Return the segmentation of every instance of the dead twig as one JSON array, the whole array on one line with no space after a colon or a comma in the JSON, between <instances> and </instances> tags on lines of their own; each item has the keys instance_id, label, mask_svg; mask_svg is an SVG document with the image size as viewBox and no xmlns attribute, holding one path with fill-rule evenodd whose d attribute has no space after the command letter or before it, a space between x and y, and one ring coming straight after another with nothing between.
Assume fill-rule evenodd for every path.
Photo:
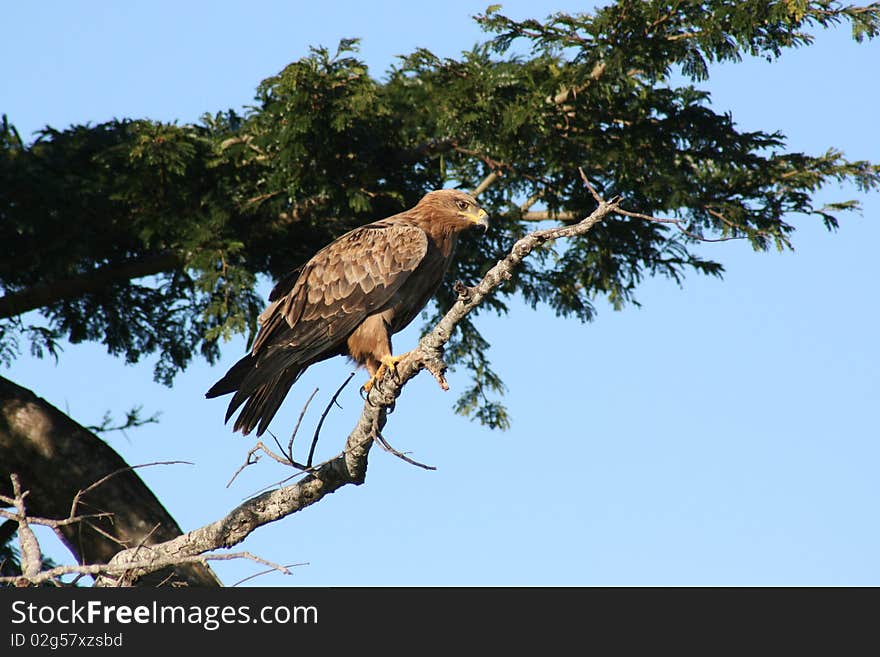
<instances>
[{"instance_id":1,"label":"dead twig","mask_svg":"<svg viewBox=\"0 0 880 657\"><path fill-rule=\"evenodd\" d=\"M166 567L187 563L221 560L246 559L269 567L286 575L292 574L288 568L245 551L233 553L210 553L194 555L170 556L165 558L134 561L123 566L112 564L72 565L55 567L29 576L0 576L0 584L11 583L18 586L35 585L55 581L62 576L72 574L110 577L115 580L117 586L128 585L132 572L144 568L156 570Z\"/></svg>"},{"instance_id":2,"label":"dead twig","mask_svg":"<svg viewBox=\"0 0 880 657\"><path fill-rule=\"evenodd\" d=\"M287 454L291 462L294 462L292 448L293 443L308 407L318 391L317 386L306 402L300 413L288 443Z\"/></svg>"},{"instance_id":3,"label":"dead twig","mask_svg":"<svg viewBox=\"0 0 880 657\"><path fill-rule=\"evenodd\" d=\"M102 513L87 514L71 518L57 519L49 519L45 518L28 516L26 521L31 524L46 526L52 528L61 527L77 523L82 522L88 519L113 516L111 513L104 512ZM17 513L13 513L0 508L0 517L6 518L17 522L19 517ZM1 500L5 503L8 497Z\"/></svg>"},{"instance_id":4,"label":"dead twig","mask_svg":"<svg viewBox=\"0 0 880 657\"><path fill-rule=\"evenodd\" d=\"M306 468L312 468L314 454L322 426L331 408L343 390L355 375L355 370L350 374L334 394L321 416L315 430L306 463Z\"/></svg>"},{"instance_id":5,"label":"dead twig","mask_svg":"<svg viewBox=\"0 0 880 657\"><path fill-rule=\"evenodd\" d=\"M96 488L111 478L125 472L141 468L159 465L163 465L184 464L193 465L192 462L176 460L174 461L159 461L120 468L110 473L88 486L88 487L77 492L72 501L69 517L75 516L77 507L83 495Z\"/></svg>"},{"instance_id":6,"label":"dead twig","mask_svg":"<svg viewBox=\"0 0 880 657\"><path fill-rule=\"evenodd\" d=\"M621 208L616 208L615 213L620 215L644 220L656 223L661 223L674 225L679 231L695 240L703 242L722 242L734 240L747 239L747 236L732 236L717 238L707 238L686 228L682 220L673 218L662 218L640 213L625 210Z\"/></svg>"},{"instance_id":7,"label":"dead twig","mask_svg":"<svg viewBox=\"0 0 880 657\"><path fill-rule=\"evenodd\" d=\"M283 465L295 467L301 470L305 470L307 466L298 463L289 459L285 456L278 455L266 446L262 441L258 441L248 452L245 461L232 476L226 486L228 489L238 476L245 468L258 462L260 457L256 452L262 452L277 462Z\"/></svg>"},{"instance_id":8,"label":"dead twig","mask_svg":"<svg viewBox=\"0 0 880 657\"><path fill-rule=\"evenodd\" d=\"M376 436L377 443L386 451L403 460L408 463L427 470L436 471L437 467L424 464L409 457L404 453L393 448L384 437L380 431Z\"/></svg>"},{"instance_id":9,"label":"dead twig","mask_svg":"<svg viewBox=\"0 0 880 657\"><path fill-rule=\"evenodd\" d=\"M248 576L238 581L230 586L235 587L245 582L255 578L278 570L278 568L274 567L256 573ZM289 564L283 567L288 569L301 566L306 566L311 564L308 562L302 562L298 563Z\"/></svg>"},{"instance_id":10,"label":"dead twig","mask_svg":"<svg viewBox=\"0 0 880 657\"><path fill-rule=\"evenodd\" d=\"M517 240L504 258L498 261L470 291L466 299L459 298L439 322L419 341L418 346L397 363L397 377L387 377L373 386L354 427L348 435L344 449L336 456L312 468L294 484L266 491L244 502L220 519L167 541L150 547L150 559L135 555L134 550L125 550L115 555L109 564L114 572L136 571L126 576L139 577L172 563L179 563L183 560L202 560L207 552L221 547L226 548L239 544L255 529L313 505L328 495L349 484L358 485L366 480L368 452L383 430L389 412L406 383L430 363L442 372L442 349L453 334L458 323L506 280L531 252L554 240L581 236L613 214L620 201L618 197L607 201L601 198L581 171L582 179L596 201L596 208L577 223L532 232ZM110 577L98 576L96 586L114 585L118 582Z\"/></svg>"},{"instance_id":11,"label":"dead twig","mask_svg":"<svg viewBox=\"0 0 880 657\"><path fill-rule=\"evenodd\" d=\"M312 463L318 439L323 423L334 403L338 406L337 401L338 397L356 373L354 370L332 396L320 418L314 434L308 456L308 461L304 464L297 461L293 458L292 445L308 407L318 391L317 387L306 402L299 416L290 439L286 453L275 435L270 431L271 435L281 454L275 452L260 440L248 451L245 461L232 476L226 486L228 488L245 468L258 462L260 458L259 451L281 464L296 468L303 474L311 472L315 469ZM286 478L277 484L281 485L291 478Z\"/></svg>"}]
</instances>

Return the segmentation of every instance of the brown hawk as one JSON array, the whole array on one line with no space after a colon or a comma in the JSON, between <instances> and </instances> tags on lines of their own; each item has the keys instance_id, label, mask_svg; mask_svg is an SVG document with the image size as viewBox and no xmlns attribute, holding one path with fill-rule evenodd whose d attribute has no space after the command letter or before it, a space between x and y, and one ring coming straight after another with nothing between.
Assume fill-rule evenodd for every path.
<instances>
[{"instance_id":1,"label":"brown hawk","mask_svg":"<svg viewBox=\"0 0 880 657\"><path fill-rule=\"evenodd\" d=\"M280 281L271 292L268 306L259 317L260 329L250 352L230 368L226 375L205 394L209 398L234 393L227 410L226 421L241 407L233 428L247 435L256 427L258 437L265 431L292 385L310 365L337 355L346 355L367 369L372 378L364 385L367 389L401 358L392 356L391 335L405 328L431 299L449 267L459 233L474 226L488 227L487 215L470 195L457 190L445 189L427 193L415 207L393 216L353 229L319 251L305 264Z\"/></svg>"}]
</instances>

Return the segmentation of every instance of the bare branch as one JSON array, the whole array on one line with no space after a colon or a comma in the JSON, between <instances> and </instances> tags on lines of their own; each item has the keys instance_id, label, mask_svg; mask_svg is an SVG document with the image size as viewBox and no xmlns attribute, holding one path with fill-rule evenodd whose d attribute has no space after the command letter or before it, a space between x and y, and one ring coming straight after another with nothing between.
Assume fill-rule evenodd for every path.
<instances>
[{"instance_id":1,"label":"bare branch","mask_svg":"<svg viewBox=\"0 0 880 657\"><path fill-rule=\"evenodd\" d=\"M45 526L52 528L56 528L84 521L92 518L111 517L112 513L95 513L72 517L58 520L45 518L28 516L26 521L30 524ZM19 518L19 514L0 509L0 517L18 522Z\"/></svg>"},{"instance_id":2,"label":"bare branch","mask_svg":"<svg viewBox=\"0 0 880 657\"><path fill-rule=\"evenodd\" d=\"M71 506L69 517L73 518L76 513L77 507L83 495L103 484L108 480L122 473L145 467L149 467L157 465L161 465L184 464L193 465L193 462L174 460L176 461L159 461L120 468L106 475L93 483L84 489L79 490L74 497Z\"/></svg>"},{"instance_id":3,"label":"bare branch","mask_svg":"<svg viewBox=\"0 0 880 657\"><path fill-rule=\"evenodd\" d=\"M267 569L248 576L238 581L230 586L235 587L254 578L279 570L278 566ZM300 562L286 565L282 567L288 569L295 567L311 565L308 562Z\"/></svg>"},{"instance_id":4,"label":"bare branch","mask_svg":"<svg viewBox=\"0 0 880 657\"><path fill-rule=\"evenodd\" d=\"M640 213L624 210L618 207L614 213L624 216L641 219L652 222L670 224L674 225L679 231L695 240L705 242L722 242L743 239L747 239L747 236L732 236L717 238L707 238L686 228L682 220L674 218L660 218Z\"/></svg>"},{"instance_id":5,"label":"bare branch","mask_svg":"<svg viewBox=\"0 0 880 657\"><path fill-rule=\"evenodd\" d=\"M269 432L282 455L277 454L265 445L262 441L258 441L253 448L248 451L245 461L232 476L226 486L228 488L245 468L258 462L260 457L255 453L262 452L280 464L297 468L303 474L311 472L315 469L313 462L314 453L323 423L334 403L338 406L337 399L340 394L357 372L353 371L335 392L321 416L315 431L308 456L308 460L306 464L299 463L293 458L292 445L307 409L317 392L317 387L306 402L299 416L293 431L285 453L277 438L271 431Z\"/></svg>"},{"instance_id":6,"label":"bare branch","mask_svg":"<svg viewBox=\"0 0 880 657\"><path fill-rule=\"evenodd\" d=\"M338 397L357 372L353 371L350 374L334 394L321 416L315 430L306 463L307 468L312 468L314 454L322 426L327 415L332 407L336 402Z\"/></svg>"},{"instance_id":7,"label":"bare branch","mask_svg":"<svg viewBox=\"0 0 880 657\"><path fill-rule=\"evenodd\" d=\"M105 265L71 278L40 283L20 291L8 293L0 298L0 318L10 317L51 304L78 297L87 293L103 289L111 284L127 281L176 269L183 265L183 258L175 253L165 252Z\"/></svg>"},{"instance_id":8,"label":"bare branch","mask_svg":"<svg viewBox=\"0 0 880 657\"><path fill-rule=\"evenodd\" d=\"M424 469L433 471L437 469L435 466L432 466L421 463L409 457L404 453L397 450L391 446L380 432L376 437L377 443L386 451L411 464Z\"/></svg>"},{"instance_id":9,"label":"bare branch","mask_svg":"<svg viewBox=\"0 0 880 657\"><path fill-rule=\"evenodd\" d=\"M24 500L27 506L28 521L35 530L33 519L49 519L46 525L73 554L75 563L98 564L108 562L120 549L136 546L146 532L158 524L162 527L150 535L150 541L160 543L182 534L179 526L138 476L138 470L130 466L94 434L30 391L0 376L0 469L6 479L5 494L14 498L9 476L14 473L18 475L22 489L31 492ZM222 584L210 569L202 564L190 563L173 569L175 578L196 586L216 586ZM166 577L167 572L157 572L141 579L138 583L153 585ZM117 473L108 479L108 473Z\"/></svg>"},{"instance_id":10,"label":"bare branch","mask_svg":"<svg viewBox=\"0 0 880 657\"><path fill-rule=\"evenodd\" d=\"M151 560L137 557L134 550L125 550L116 554L110 562L114 572L126 572L126 577L133 580L167 563L179 563L181 559L200 560L205 552L238 544L257 528L304 509L344 486L362 484L366 476L368 454L374 441L378 440L386 422L387 414L408 381L424 368L431 370L444 384L442 351L460 321L500 285L511 277L513 271L532 251L551 241L585 234L617 209L618 199L607 201L601 199L586 179L587 186L597 199L597 207L581 221L575 224L532 232L517 241L506 256L492 267L478 284L462 294L436 326L419 341L417 348L405 355L397 365L396 374L389 373L372 387L356 424L348 436L344 450L337 456L314 468L297 482L281 488L268 490L244 502L221 519L177 537L150 547ZM96 586L117 585L114 579L99 575Z\"/></svg>"},{"instance_id":11,"label":"bare branch","mask_svg":"<svg viewBox=\"0 0 880 657\"><path fill-rule=\"evenodd\" d=\"M43 571L31 576L0 576L0 583L12 583L19 586L40 584L55 581L60 577L70 574L99 576L104 582L104 586L127 586L132 580L132 573L140 569L156 570L169 566L192 562L204 563L214 560L223 560L246 559L267 566L286 575L292 574L287 567L268 561L249 552L245 551L233 553L216 553L158 558L147 557L142 561L134 561L123 566L111 564L75 565L60 566ZM151 552L155 545L147 548Z\"/></svg>"},{"instance_id":12,"label":"bare branch","mask_svg":"<svg viewBox=\"0 0 880 657\"><path fill-rule=\"evenodd\" d=\"M548 211L529 211L523 213L520 217L521 221L538 222L548 220L554 220L566 223L578 220L578 217L574 212L564 211L552 213Z\"/></svg>"},{"instance_id":13,"label":"bare branch","mask_svg":"<svg viewBox=\"0 0 880 657\"><path fill-rule=\"evenodd\" d=\"M86 522L90 529L103 536L123 549L126 549L131 547L130 543L115 536L96 525L94 523Z\"/></svg>"},{"instance_id":14,"label":"bare branch","mask_svg":"<svg viewBox=\"0 0 880 657\"><path fill-rule=\"evenodd\" d=\"M694 240L710 243L744 239L748 239L747 235L734 235L716 238L708 238L687 228L683 220L676 218L664 218L631 211L616 206L613 212L619 215L659 223L671 224L681 232ZM527 211L540 197L540 193L531 197L519 208L523 211L519 218L523 221L537 222L551 220L567 223L577 221L577 215L569 211L552 212L546 211ZM745 228L729 220L721 213L707 206L703 207L706 212L730 228L736 231L745 231ZM595 200L601 203L601 196L589 181L583 169L579 167L579 173L583 182ZM772 236L765 231L758 230L752 231L754 235Z\"/></svg>"},{"instance_id":15,"label":"bare branch","mask_svg":"<svg viewBox=\"0 0 880 657\"><path fill-rule=\"evenodd\" d=\"M292 447L293 443L308 407L318 391L318 388L315 389L307 400L300 413L287 445L287 455L291 462L293 462L293 458Z\"/></svg>"},{"instance_id":16,"label":"bare branch","mask_svg":"<svg viewBox=\"0 0 880 657\"><path fill-rule=\"evenodd\" d=\"M597 203L601 205L604 201L595 188L590 182L582 167L578 167L578 171L582 181ZM619 197L616 197L610 202L616 206L619 201Z\"/></svg>"},{"instance_id":17,"label":"bare branch","mask_svg":"<svg viewBox=\"0 0 880 657\"><path fill-rule=\"evenodd\" d=\"M471 196L477 197L490 187L493 183L497 181L500 176L496 171L491 171L478 185L478 186L471 191Z\"/></svg>"},{"instance_id":18,"label":"bare branch","mask_svg":"<svg viewBox=\"0 0 880 657\"><path fill-rule=\"evenodd\" d=\"M288 459L287 456L280 456L268 448L262 441L258 441L248 452L244 463L238 468L229 481L226 486L228 488L245 468L251 465L256 464L259 460L259 455L255 456L256 452L261 451L277 462L283 465L297 467L304 470L306 466L302 466L294 461Z\"/></svg>"},{"instance_id":19,"label":"bare branch","mask_svg":"<svg viewBox=\"0 0 880 657\"><path fill-rule=\"evenodd\" d=\"M42 557L39 543L29 524L24 502L27 492L22 492L20 480L17 474L13 473L10 477L12 483L14 496L13 503L16 510L15 518L18 523L18 534L20 549L20 562L23 575L28 578L36 576L42 570Z\"/></svg>"}]
</instances>

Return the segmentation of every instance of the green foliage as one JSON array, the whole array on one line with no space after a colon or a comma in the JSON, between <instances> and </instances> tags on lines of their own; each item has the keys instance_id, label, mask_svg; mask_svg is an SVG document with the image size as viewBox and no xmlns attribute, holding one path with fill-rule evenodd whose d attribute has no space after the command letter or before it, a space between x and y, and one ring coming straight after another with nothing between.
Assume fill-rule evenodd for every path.
<instances>
[{"instance_id":1,"label":"green foliage","mask_svg":"<svg viewBox=\"0 0 880 657\"><path fill-rule=\"evenodd\" d=\"M105 411L100 424L96 425L88 425L84 427L88 430L99 434L120 431L124 434L129 429L136 428L148 424L155 424L159 422L159 417L162 413L154 413L147 417L142 416L143 405L137 405L125 412L125 418L120 422L114 423L113 414L109 411Z\"/></svg>"},{"instance_id":2,"label":"green foliage","mask_svg":"<svg viewBox=\"0 0 880 657\"><path fill-rule=\"evenodd\" d=\"M334 54L321 47L259 84L254 105L241 114L231 111L204 116L198 125L178 126L140 120L45 131L28 146L5 119L0 129L0 238L8 253L0 263L0 284L6 295L25 295L43 286L50 291L39 306L43 326L19 314L0 324L0 359L13 360L22 342L54 355L58 339L99 340L131 362L156 353L156 377L167 382L198 352L211 361L217 357L219 339L253 330L262 303L252 292L256 276L282 277L343 231L414 204L426 190L452 185L473 188L492 171L501 176L480 198L495 220L487 237L467 237L434 311L440 314L454 302L452 281L475 282L532 224L527 209L538 207L560 220L587 215L596 205L577 174L580 166L605 196L623 195L626 209L678 219L683 229L633 218L600 224L584 238L535 254L483 309L503 314L512 295L586 322L594 317L597 297L619 308L634 302L637 285L647 276L662 275L680 283L689 271L720 277L723 265L700 257L692 249L698 238L740 237L758 250L791 248L794 215L817 215L830 230L859 204L847 198L816 208L814 194L830 182L849 182L866 191L880 187L880 166L851 161L835 149L816 155L788 151L780 132L738 132L731 116L714 112L702 83L710 76L712 63L754 56L772 59L814 40L811 31L849 21L858 41L880 32L880 4L858 7L832 2L671 2L621 0L590 14L555 14L543 20L512 21L495 5L476 18L489 38L459 59L442 59L422 48L401 59L382 81L370 76L353 40L342 41ZM451 365L467 368L474 378L455 408L492 426L505 427L510 422L499 400L505 387L487 359L488 346L470 317L457 332L446 354ZM124 275L131 265L160 261L147 279ZM71 296L59 292L69 280L84 282L85 291Z\"/></svg>"},{"instance_id":3,"label":"green foliage","mask_svg":"<svg viewBox=\"0 0 880 657\"><path fill-rule=\"evenodd\" d=\"M87 340L103 341L109 352L136 363L144 354L157 353L156 378L169 384L174 373L188 364L196 349L211 361L219 355L213 333L229 326L239 330L250 323L258 303L250 290L255 276L235 256L236 240L226 232L231 206L211 167L214 147L210 132L203 128L163 125L148 121L115 121L95 126L75 126L62 132L47 127L32 146L25 147L11 126L4 122L0 160L0 241L7 247L0 268L0 276L5 294L25 292L58 283L99 279L86 293L68 297L60 295L39 309L50 325L39 329L12 319L0 328L8 361L16 328L34 333L33 348L55 354L60 335L75 343ZM101 273L147 265L152 262L167 263L149 278L134 281L127 277L101 279ZM224 310L217 309L217 299L229 301Z\"/></svg>"}]
</instances>

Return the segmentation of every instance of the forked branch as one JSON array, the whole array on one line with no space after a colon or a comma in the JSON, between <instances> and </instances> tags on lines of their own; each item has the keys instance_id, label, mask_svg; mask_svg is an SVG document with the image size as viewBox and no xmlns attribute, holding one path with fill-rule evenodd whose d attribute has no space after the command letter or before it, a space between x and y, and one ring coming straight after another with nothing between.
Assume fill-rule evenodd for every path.
<instances>
[{"instance_id":1,"label":"forked branch","mask_svg":"<svg viewBox=\"0 0 880 657\"><path fill-rule=\"evenodd\" d=\"M596 201L596 209L577 223L533 232L519 239L504 258L491 268L477 285L466 290L440 321L398 365L396 375L389 374L370 390L361 413L340 454L313 469L295 483L264 492L244 502L221 519L168 541L150 546L149 555L132 549L120 551L109 563L114 572L124 571L133 579L154 569L153 560L157 567L171 559L198 559L201 554L237 545L257 528L308 507L345 485L363 483L366 475L368 456L374 441L380 441L388 412L406 384L422 369L428 369L443 386L444 381L443 349L460 321L500 285L511 277L521 262L536 249L555 240L583 235L618 209L619 197L606 202L600 196L581 172L582 179ZM96 584L100 586L119 585L116 577L99 575Z\"/></svg>"}]
</instances>

